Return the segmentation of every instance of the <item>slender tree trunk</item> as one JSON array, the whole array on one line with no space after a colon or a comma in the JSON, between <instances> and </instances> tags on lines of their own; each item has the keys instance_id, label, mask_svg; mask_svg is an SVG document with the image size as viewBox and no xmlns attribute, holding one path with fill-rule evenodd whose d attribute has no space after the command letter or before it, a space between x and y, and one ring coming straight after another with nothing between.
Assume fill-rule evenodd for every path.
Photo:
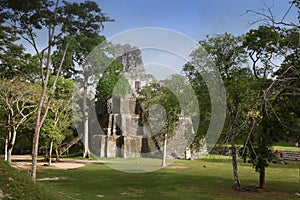
<instances>
[{"instance_id":1,"label":"slender tree trunk","mask_svg":"<svg viewBox=\"0 0 300 200\"><path fill-rule=\"evenodd\" d=\"M8 161L8 155L9 143L11 139L11 129L8 128L7 131L8 131L6 136L5 143L5 161ZM7 122L7 124L10 124L11 122L11 115L9 111Z\"/></svg>"},{"instance_id":2,"label":"slender tree trunk","mask_svg":"<svg viewBox=\"0 0 300 200\"><path fill-rule=\"evenodd\" d=\"M11 160L12 152L13 149L12 148L8 148L7 157L7 161L10 165L11 164Z\"/></svg>"},{"instance_id":3,"label":"slender tree trunk","mask_svg":"<svg viewBox=\"0 0 300 200\"><path fill-rule=\"evenodd\" d=\"M45 152L44 161L47 162L49 161L49 153L48 148L45 148Z\"/></svg>"},{"instance_id":4,"label":"slender tree trunk","mask_svg":"<svg viewBox=\"0 0 300 200\"><path fill-rule=\"evenodd\" d=\"M16 130L13 130L13 132L9 134L10 136L9 140L8 138L8 142L7 157L7 161L10 165L11 163L11 159L12 153L16 138Z\"/></svg>"},{"instance_id":5,"label":"slender tree trunk","mask_svg":"<svg viewBox=\"0 0 300 200\"><path fill-rule=\"evenodd\" d=\"M6 137L5 142L5 149L4 147L5 151L5 153L4 151L5 155L4 160L7 161L8 161L8 137Z\"/></svg>"},{"instance_id":6,"label":"slender tree trunk","mask_svg":"<svg viewBox=\"0 0 300 200\"><path fill-rule=\"evenodd\" d=\"M10 165L11 161L11 150L10 152L11 147L10 149L11 143L11 131L9 130L8 132L7 139L6 154L6 160Z\"/></svg>"},{"instance_id":7,"label":"slender tree trunk","mask_svg":"<svg viewBox=\"0 0 300 200\"><path fill-rule=\"evenodd\" d=\"M48 50L48 55L46 67L47 68L45 80L42 80L42 90L41 94L37 107L37 114L35 127L35 131L33 135L32 150L32 162L31 175L31 179L34 183L36 180L37 160L38 154L39 140L40 132L44 119L46 116L48 111L49 106L50 105L45 105L48 106L48 107L45 108L45 112L42 116L42 110L44 106L45 103L47 86L49 79L50 68L51 56L50 58L51 52L51 47L49 47ZM49 102L47 103L50 103L50 99Z\"/></svg>"},{"instance_id":8,"label":"slender tree trunk","mask_svg":"<svg viewBox=\"0 0 300 200\"><path fill-rule=\"evenodd\" d=\"M59 160L59 152L57 148L55 148L56 158L56 162L60 161Z\"/></svg>"},{"instance_id":9,"label":"slender tree trunk","mask_svg":"<svg viewBox=\"0 0 300 200\"><path fill-rule=\"evenodd\" d=\"M39 101L37 105L37 114L35 127L35 131L33 136L32 151L32 160L31 179L34 183L36 180L37 161L39 141L40 131L43 124L47 116L47 115L51 101L52 96L55 90L55 87L61 71L70 42L68 42L64 50L62 58L60 64L56 73L54 81L50 90L50 96L46 102L46 96L49 80L51 73L50 71L51 65L52 48L54 40L55 31L56 23L54 23L49 25L48 30L48 40L47 55L45 67L43 65L43 60L44 56L40 57L40 73L42 85L42 90L41 95ZM56 20L57 16L57 11L59 3L59 0L56 0L55 7L55 14L53 19ZM44 107L44 113L41 113ZM40 53L37 51L38 55Z\"/></svg>"},{"instance_id":10,"label":"slender tree trunk","mask_svg":"<svg viewBox=\"0 0 300 200\"><path fill-rule=\"evenodd\" d=\"M163 152L162 167L164 167L168 164L166 164L167 150L167 132L164 136L164 143Z\"/></svg>"},{"instance_id":11,"label":"slender tree trunk","mask_svg":"<svg viewBox=\"0 0 300 200\"><path fill-rule=\"evenodd\" d=\"M83 156L85 158L90 158L89 144L88 125L88 113L87 98L88 80L86 76L84 79L84 86L83 103L83 121L84 125L83 130L84 133L83 134L84 147Z\"/></svg>"},{"instance_id":12,"label":"slender tree trunk","mask_svg":"<svg viewBox=\"0 0 300 200\"><path fill-rule=\"evenodd\" d=\"M51 140L49 154L49 160L48 165L50 166L52 162L52 156L53 144L53 140Z\"/></svg>"},{"instance_id":13,"label":"slender tree trunk","mask_svg":"<svg viewBox=\"0 0 300 200\"><path fill-rule=\"evenodd\" d=\"M12 137L12 134L10 128L8 131L6 141L7 139L6 143L7 142L6 146L6 150L5 154L6 156L6 160L10 165L11 161L11 157L9 151L10 153L10 149Z\"/></svg>"},{"instance_id":14,"label":"slender tree trunk","mask_svg":"<svg viewBox=\"0 0 300 200\"><path fill-rule=\"evenodd\" d=\"M37 162L38 150L38 146L40 130L40 121L38 121L36 125L35 132L33 138L32 156L32 164L31 175L31 179L34 183L36 180L36 176Z\"/></svg>"},{"instance_id":15,"label":"slender tree trunk","mask_svg":"<svg viewBox=\"0 0 300 200\"><path fill-rule=\"evenodd\" d=\"M263 126L262 128L262 132L260 132L259 140L260 140L258 145L259 151L258 163L263 163L264 163L264 159L269 155L265 155L266 152L268 152L268 148L266 140L267 137L269 137L269 133L268 126L266 123L267 116L266 107L266 102L264 101L262 105L262 122L261 126ZM266 166L263 164L260 166L259 167L259 188L263 189L265 186L265 171Z\"/></svg>"},{"instance_id":16,"label":"slender tree trunk","mask_svg":"<svg viewBox=\"0 0 300 200\"><path fill-rule=\"evenodd\" d=\"M240 190L240 183L238 171L237 160L236 148L233 137L232 140L231 146L232 152L232 163L233 169L234 183L233 188L236 190Z\"/></svg>"},{"instance_id":17,"label":"slender tree trunk","mask_svg":"<svg viewBox=\"0 0 300 200\"><path fill-rule=\"evenodd\" d=\"M264 189L265 187L265 169L264 168L260 170L259 173L259 188Z\"/></svg>"},{"instance_id":18,"label":"slender tree trunk","mask_svg":"<svg viewBox=\"0 0 300 200\"><path fill-rule=\"evenodd\" d=\"M35 131L33 135L32 152L32 166L30 176L31 174L31 179L34 183L36 180L37 161L39 146L39 139L41 127L43 123L42 113L42 109L45 101L47 85L44 84L49 82L48 81L48 80L44 82L43 87L43 88L39 102L37 106L37 115L36 120ZM45 117L47 114L48 109L46 107L46 110L44 114Z\"/></svg>"}]
</instances>

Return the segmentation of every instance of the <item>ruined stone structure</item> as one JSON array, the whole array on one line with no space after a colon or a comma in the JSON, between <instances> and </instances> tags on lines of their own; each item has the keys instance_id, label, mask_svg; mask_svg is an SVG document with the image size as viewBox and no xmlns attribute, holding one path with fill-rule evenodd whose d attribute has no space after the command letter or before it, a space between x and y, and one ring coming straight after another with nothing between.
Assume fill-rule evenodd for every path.
<instances>
[{"instance_id":1,"label":"ruined stone structure","mask_svg":"<svg viewBox=\"0 0 300 200\"><path fill-rule=\"evenodd\" d=\"M161 157L160 145L154 143L149 132L142 127L138 125L141 119L142 110L136 103L138 91L143 87L151 82L155 81L154 77L150 74L146 74L141 56L141 52L139 49L130 47L128 44L124 46L117 46L117 51L120 56L117 59L124 65L124 71L120 73L127 78L131 88L125 98L119 97L114 97L108 100L108 102L100 102L98 106L98 118L104 131L104 135L94 135L92 141L93 148L96 149L95 154L100 157L121 157L125 158L132 157ZM171 146L175 148L170 148L170 156L177 158L180 157L184 157L185 145L180 145L184 136L185 130L191 130L186 127L191 125L191 119L180 118L178 130L181 134L176 134Z\"/></svg>"}]
</instances>

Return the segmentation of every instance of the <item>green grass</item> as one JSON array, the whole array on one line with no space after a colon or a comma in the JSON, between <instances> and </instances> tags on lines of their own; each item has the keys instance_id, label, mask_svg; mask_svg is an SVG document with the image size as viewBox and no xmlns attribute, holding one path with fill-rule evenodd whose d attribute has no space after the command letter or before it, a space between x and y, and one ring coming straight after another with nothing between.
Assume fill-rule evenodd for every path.
<instances>
[{"instance_id":1,"label":"green grass","mask_svg":"<svg viewBox=\"0 0 300 200\"><path fill-rule=\"evenodd\" d=\"M232 174L231 161L228 157L218 156L210 156L199 160L189 161L183 160L179 160L172 164L188 167L184 169L162 169L148 173L127 173L111 169L103 164L91 164L81 168L70 170L45 170L37 174L38 178L53 177L62 177L66 178L65 180L39 181L39 183L48 188L60 199L139 199L153 199L157 200L162 199L243 199L300 199L293 194L299 192L299 162L290 162L286 165L279 165L271 164L267 169L266 177L267 181L267 188L263 190L255 190L251 192L239 192L231 190L232 182ZM258 175L250 164L239 162L239 171L242 185L252 186L257 184Z\"/></svg>"},{"instance_id":2,"label":"green grass","mask_svg":"<svg viewBox=\"0 0 300 200\"><path fill-rule=\"evenodd\" d=\"M300 148L299 147L287 146L274 146L271 148L275 150L276 149L283 151L291 151L300 152Z\"/></svg>"},{"instance_id":3,"label":"green grass","mask_svg":"<svg viewBox=\"0 0 300 200\"><path fill-rule=\"evenodd\" d=\"M53 195L47 190L38 183L34 183L29 180L28 175L23 172L24 173L22 173L11 167L2 159L0 159L0 186L1 194L0 199L4 199L3 200L7 199L24 200L42 200L53 199L57 198Z\"/></svg>"}]
</instances>

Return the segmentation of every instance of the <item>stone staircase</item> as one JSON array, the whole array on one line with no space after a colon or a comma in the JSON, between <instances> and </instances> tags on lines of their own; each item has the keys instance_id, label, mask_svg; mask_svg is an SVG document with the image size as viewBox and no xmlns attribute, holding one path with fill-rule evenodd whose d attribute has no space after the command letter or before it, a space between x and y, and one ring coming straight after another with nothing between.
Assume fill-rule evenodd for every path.
<instances>
[{"instance_id":1,"label":"stone staircase","mask_svg":"<svg viewBox=\"0 0 300 200\"><path fill-rule=\"evenodd\" d=\"M300 152L290 151L281 151L283 160L299 161L300 161Z\"/></svg>"},{"instance_id":2,"label":"stone staircase","mask_svg":"<svg viewBox=\"0 0 300 200\"><path fill-rule=\"evenodd\" d=\"M289 161L287 160L294 161L300 161L300 152L292 151L280 151L280 159L284 161L284 160ZM231 155L231 151L229 147L214 147L210 153L211 154L224 155L229 156L227 155ZM237 151L239 151L238 149Z\"/></svg>"}]
</instances>

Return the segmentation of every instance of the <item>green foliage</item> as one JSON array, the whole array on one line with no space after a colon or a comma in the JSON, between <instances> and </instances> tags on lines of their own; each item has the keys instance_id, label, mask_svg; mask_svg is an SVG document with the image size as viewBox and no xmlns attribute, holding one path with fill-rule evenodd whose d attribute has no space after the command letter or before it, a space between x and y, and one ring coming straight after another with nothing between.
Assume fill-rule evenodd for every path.
<instances>
[{"instance_id":1,"label":"green foliage","mask_svg":"<svg viewBox=\"0 0 300 200\"><path fill-rule=\"evenodd\" d=\"M271 61L275 58L275 52L278 51L279 43L280 39L280 35L278 31L279 29L274 27L266 26L260 26L256 29L253 29L246 33L243 45L249 53L249 56L252 62L252 69L254 74L256 78L262 77L267 79L273 72L273 68L275 67Z\"/></svg>"},{"instance_id":2,"label":"green foliage","mask_svg":"<svg viewBox=\"0 0 300 200\"><path fill-rule=\"evenodd\" d=\"M179 103L177 98L174 94L169 88L164 88L163 86L163 88L160 95L157 100L157 102L154 101L154 104L155 103L162 106L165 110L166 114L166 120L162 130L162 134L166 134L167 133L171 138L174 134L175 132L174 131L176 127L176 122L178 121L180 112L181 111Z\"/></svg>"},{"instance_id":3,"label":"green foliage","mask_svg":"<svg viewBox=\"0 0 300 200\"><path fill-rule=\"evenodd\" d=\"M15 43L20 38L18 38L16 33L13 29L13 28L8 26L0 25L0 77L2 78L11 79L17 76L24 76L26 71L26 68L28 68L29 62L31 55L24 52L25 48L21 45ZM0 21L2 21L1 18Z\"/></svg>"},{"instance_id":4,"label":"green foliage","mask_svg":"<svg viewBox=\"0 0 300 200\"><path fill-rule=\"evenodd\" d=\"M126 77L122 75L117 79L117 83L116 83L114 88L113 89L112 96L115 96L125 98L126 94L127 96L131 88Z\"/></svg>"},{"instance_id":5,"label":"green foliage","mask_svg":"<svg viewBox=\"0 0 300 200\"><path fill-rule=\"evenodd\" d=\"M67 34L73 35L88 34L95 32L99 33L99 32L103 27L103 23L109 21L114 21L103 13L96 3L91 1L86 1L82 3L63 1L54 12L56 2L49 0L22 1L18 0L14 1L6 1L2 0L0 4L3 9L1 13L5 18L17 22L16 26L21 33L31 34L25 32L31 29L40 30L44 27L51 26L55 24L61 24L60 28L62 33ZM37 35L33 35L34 37Z\"/></svg>"},{"instance_id":6,"label":"green foliage","mask_svg":"<svg viewBox=\"0 0 300 200\"><path fill-rule=\"evenodd\" d=\"M253 109L259 95L258 91L255 87L256 83L252 72L247 68L238 69L240 68L231 70L231 77L224 79L224 84L226 89L227 105L226 121L225 126L223 130L225 134L223 138L225 142L230 142L231 139L235 138L235 140L245 140L248 134L249 128L247 122L249 117L249 113Z\"/></svg>"},{"instance_id":7,"label":"green foliage","mask_svg":"<svg viewBox=\"0 0 300 200\"><path fill-rule=\"evenodd\" d=\"M225 33L221 35L207 36L206 40L203 40L198 43L206 50L206 51L211 57L212 58L214 63L220 72L222 77L230 77L231 75L231 71L241 67L241 64L245 63L246 59L246 53L241 43L243 41L243 37L241 36L234 36L228 33Z\"/></svg>"},{"instance_id":8,"label":"green foliage","mask_svg":"<svg viewBox=\"0 0 300 200\"><path fill-rule=\"evenodd\" d=\"M45 121L41 129L42 133L41 136L42 142L45 147L49 147L50 143L53 142L55 148L59 148L63 141L68 137L73 135L72 124L72 102L71 104L73 91L75 89L75 85L73 80L63 79L65 78L60 77L57 82L56 89L53 99L49 108L49 112ZM54 77L51 77L49 83L51 86L54 79Z\"/></svg>"},{"instance_id":9,"label":"green foliage","mask_svg":"<svg viewBox=\"0 0 300 200\"><path fill-rule=\"evenodd\" d=\"M296 66L299 59L297 55L299 51L298 43L299 41L299 33L293 29L287 29L283 27L265 26L261 26L257 29L251 30L246 34L244 45L248 52L252 62L252 67L256 80L256 84L260 90L257 99L256 109L259 114L259 118L255 119L255 135L251 135L248 145L250 159L257 172L264 173L271 156L270 147L272 143L285 138L289 138L292 132L299 130L299 121L294 119L294 109L288 110L288 99L295 99L299 94L298 90L299 86L299 72ZM277 77L273 80L267 78L274 74L276 66L272 61L277 58L283 58L276 73Z\"/></svg>"},{"instance_id":10,"label":"green foliage","mask_svg":"<svg viewBox=\"0 0 300 200\"><path fill-rule=\"evenodd\" d=\"M193 64L189 63L188 63L184 65L183 70L187 77L191 86L195 92L197 96L198 103L199 105L200 119L191 118L193 119L193 121L199 120L199 125L198 129L194 129L197 130L195 139L192 145L196 148L194 149L199 149L201 144L200 142L203 138L207 132L209 126L211 115L211 104L210 95L206 84L204 79L201 74L198 70Z\"/></svg>"},{"instance_id":11,"label":"green foliage","mask_svg":"<svg viewBox=\"0 0 300 200\"><path fill-rule=\"evenodd\" d=\"M278 118L283 119L282 126L278 127L280 131L280 137L276 140L281 139L288 140L294 142L300 141L299 130L300 132L300 110L298 105L299 101L300 75L299 77L300 65L300 59L299 55L300 51L299 42L299 29L294 28L290 29L286 29L282 28L281 31L282 38L280 42L281 53L285 56L280 68L276 71L275 75L280 76L280 80L285 81L286 87L281 86L277 93L274 107L277 112Z\"/></svg>"},{"instance_id":12,"label":"green foliage","mask_svg":"<svg viewBox=\"0 0 300 200\"><path fill-rule=\"evenodd\" d=\"M56 90L54 94L55 99L59 99L70 100L68 99L72 98L73 93L76 88L76 86L73 80L62 78L64 77L59 77L57 81L56 88ZM55 78L54 76L51 76L49 82L49 87L48 85L49 89L53 83L53 82Z\"/></svg>"},{"instance_id":13,"label":"green foliage","mask_svg":"<svg viewBox=\"0 0 300 200\"><path fill-rule=\"evenodd\" d=\"M105 45L105 37L95 34L87 34L85 35L80 35L76 36L70 35L66 36L63 39L59 40L57 45L58 49L54 52L54 56L53 60L55 69L58 69L59 66L64 53L65 46L69 43L69 48L66 54L62 69L62 75L66 78L74 78L74 75L82 74L84 65L86 61L87 56L92 52L97 45L101 44ZM103 60L107 60L104 55L104 50L100 53L98 50L98 57L103 54L103 57L97 59ZM93 69L102 68L103 63L98 62L97 65L99 66L93 66ZM93 71L88 73L92 75L98 72Z\"/></svg>"},{"instance_id":14,"label":"green foliage","mask_svg":"<svg viewBox=\"0 0 300 200\"><path fill-rule=\"evenodd\" d=\"M180 103L175 91L177 81L179 77L173 76L171 78L164 80L159 83L153 83L147 86L143 87L139 94L139 99L138 101L142 108L144 112L143 126L144 125L152 124L151 128L154 134L155 134L154 139L157 143L163 140L165 135L171 137L175 134L175 130L181 111Z\"/></svg>"},{"instance_id":15,"label":"green foliage","mask_svg":"<svg viewBox=\"0 0 300 200\"><path fill-rule=\"evenodd\" d=\"M29 120L33 117L34 112L36 111L36 107L38 100L38 95L40 91L40 87L37 85L24 82L21 82L17 80L0 80L0 111L1 115L0 120L0 127L8 134L10 132L17 131L21 126L25 127L27 123L31 124Z\"/></svg>"},{"instance_id":16,"label":"green foliage","mask_svg":"<svg viewBox=\"0 0 300 200\"><path fill-rule=\"evenodd\" d=\"M130 89L130 86L126 78L122 74L123 69L124 71L124 66L118 61L114 60L104 71L97 84L97 91L96 96L97 98L102 100L106 100L112 97L112 96L116 96L125 97L126 93L127 95Z\"/></svg>"},{"instance_id":17,"label":"green foliage","mask_svg":"<svg viewBox=\"0 0 300 200\"><path fill-rule=\"evenodd\" d=\"M58 126L53 119L49 118L48 117L45 121L41 130L43 131L41 132L45 132L45 137L48 137L45 139L47 144L48 146L52 140L56 145L57 145L61 144L65 137L62 133L62 132ZM43 139L43 135L42 134L41 139ZM47 138L49 138L48 140L47 142ZM64 126L63 128L65 128Z\"/></svg>"},{"instance_id":18,"label":"green foliage","mask_svg":"<svg viewBox=\"0 0 300 200\"><path fill-rule=\"evenodd\" d=\"M205 67L211 58L211 65L215 65L223 79L226 91L227 107L227 115L225 127L223 137L228 139L228 134L237 134L238 130L235 130L245 119L247 115L247 109L251 104L250 100L254 98L250 93L251 89L251 84L252 74L250 70L242 67L246 62L246 53L244 48L242 45L243 39L242 35L237 37L227 33L221 35L207 36L207 38L199 42L201 46L198 50L192 53L192 61L184 66L183 71L187 76L198 97L199 106L200 114L201 112L200 124L194 144L196 148L199 146L199 142L207 132L211 117L211 99L209 91L207 87L209 78L206 78L210 76L214 77L214 75L209 73L210 69L205 69ZM239 91L245 91L242 93Z\"/></svg>"},{"instance_id":19,"label":"green foliage","mask_svg":"<svg viewBox=\"0 0 300 200\"><path fill-rule=\"evenodd\" d=\"M97 3L92 1L87 1L80 3L63 1L63 6L58 11L60 15L59 21L61 19L62 27L62 32L67 33L70 35L85 35L90 36L90 34L97 33L103 28L103 22L108 22L113 21L99 8Z\"/></svg>"},{"instance_id":20,"label":"green foliage","mask_svg":"<svg viewBox=\"0 0 300 200\"><path fill-rule=\"evenodd\" d=\"M67 48L67 55L64 64L64 75L70 78L72 74L69 72L70 64L76 59L83 59L83 55L85 56L98 44L103 40L104 36L99 36L99 32L102 30L104 22L109 22L113 21L99 8L96 2L90 1L86 1L81 3L64 1L56 5L57 2L50 0L22 1L8 1L0 0L1 11L0 14L1 30L0 36L1 52L1 72L2 76L6 76L10 75L10 79L19 73L34 72L44 67L43 65L50 65L48 54L52 54L51 49L39 50L36 41L39 36L38 32L43 29L49 30L49 39L45 46L50 47L56 46L57 51L51 56L54 72L59 68L63 60L63 53ZM29 61L31 56L23 53L24 47L14 43L19 39L19 35L33 47L38 58L36 63L31 65Z\"/></svg>"}]
</instances>

